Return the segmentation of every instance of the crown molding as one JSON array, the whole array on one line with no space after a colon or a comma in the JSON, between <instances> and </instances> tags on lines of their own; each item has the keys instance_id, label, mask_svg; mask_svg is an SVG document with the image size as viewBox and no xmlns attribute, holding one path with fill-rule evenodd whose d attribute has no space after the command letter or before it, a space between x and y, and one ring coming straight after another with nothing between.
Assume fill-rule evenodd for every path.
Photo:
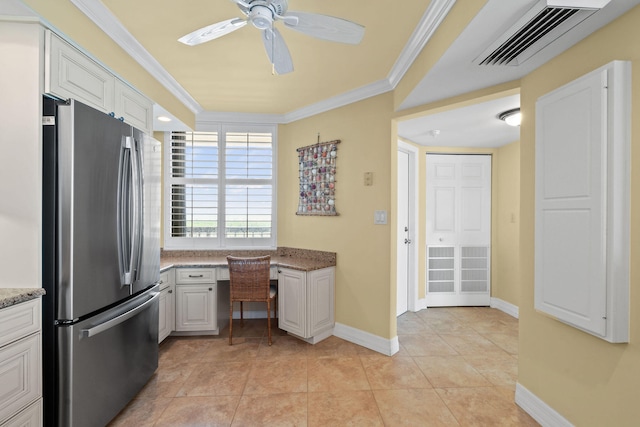
<instances>
[{"instance_id":1,"label":"crown molding","mask_svg":"<svg viewBox=\"0 0 640 427\"><path fill-rule=\"evenodd\" d=\"M457 0L432 0L428 7L397 60L387 78L394 89L399 83L442 22Z\"/></svg>"},{"instance_id":2,"label":"crown molding","mask_svg":"<svg viewBox=\"0 0 640 427\"><path fill-rule=\"evenodd\" d=\"M98 0L71 0L72 3L121 47L181 102L196 115L203 110L201 106L161 65L131 34L102 2Z\"/></svg>"},{"instance_id":3,"label":"crown molding","mask_svg":"<svg viewBox=\"0 0 640 427\"><path fill-rule=\"evenodd\" d=\"M202 111L196 115L196 130L201 130L203 126L213 123L237 123L268 124L281 124L286 123L284 115L278 114L246 113L223 112L207 111Z\"/></svg>"},{"instance_id":4,"label":"crown molding","mask_svg":"<svg viewBox=\"0 0 640 427\"><path fill-rule=\"evenodd\" d=\"M79 9L141 65L179 100L196 115L196 123L221 122L244 123L248 122L278 124L286 124L372 97L393 90L399 83L457 0L432 0L406 45L386 78L370 84L284 114L262 114L204 111L202 107L160 64L124 27L104 4L98 0L70 0Z\"/></svg>"}]
</instances>

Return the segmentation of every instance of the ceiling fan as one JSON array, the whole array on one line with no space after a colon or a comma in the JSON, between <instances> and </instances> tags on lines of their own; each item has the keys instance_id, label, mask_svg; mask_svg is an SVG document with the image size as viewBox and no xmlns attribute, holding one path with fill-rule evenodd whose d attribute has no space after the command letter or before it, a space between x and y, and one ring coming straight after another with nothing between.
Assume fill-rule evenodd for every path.
<instances>
[{"instance_id":1,"label":"ceiling fan","mask_svg":"<svg viewBox=\"0 0 640 427\"><path fill-rule=\"evenodd\" d=\"M320 39L350 44L359 44L364 35L364 27L356 23L344 19L313 13L294 11L288 11L288 0L230 0L236 3L247 19L233 18L198 29L178 39L182 43L191 46L197 45L226 35L245 26L249 22L262 32L262 38L268 56L277 74L285 74L293 71L293 63L287 46L279 31L274 26L275 21L282 21L286 27Z\"/></svg>"}]
</instances>

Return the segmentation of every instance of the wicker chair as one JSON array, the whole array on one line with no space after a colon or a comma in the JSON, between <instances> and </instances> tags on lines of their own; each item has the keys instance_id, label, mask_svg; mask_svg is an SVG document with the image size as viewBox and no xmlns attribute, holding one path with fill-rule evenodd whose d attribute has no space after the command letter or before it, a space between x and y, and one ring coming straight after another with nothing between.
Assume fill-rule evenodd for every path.
<instances>
[{"instance_id":1,"label":"wicker chair","mask_svg":"<svg viewBox=\"0 0 640 427\"><path fill-rule=\"evenodd\" d=\"M274 319L277 307L276 296L277 292L275 286L270 287L270 256L244 258L246 257L240 257L226 256L229 267L230 281L229 345L232 345L233 313L233 304L235 300L240 302L241 325L243 325L243 302L266 302L267 306L268 340L268 345L272 345L271 328L271 302L274 301Z\"/></svg>"}]
</instances>

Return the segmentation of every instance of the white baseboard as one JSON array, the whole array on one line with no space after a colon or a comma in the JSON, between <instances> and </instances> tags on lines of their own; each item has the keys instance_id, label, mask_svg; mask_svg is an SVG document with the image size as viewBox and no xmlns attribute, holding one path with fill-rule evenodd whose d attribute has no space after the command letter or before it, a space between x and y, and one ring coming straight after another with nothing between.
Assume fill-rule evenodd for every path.
<instances>
[{"instance_id":1,"label":"white baseboard","mask_svg":"<svg viewBox=\"0 0 640 427\"><path fill-rule=\"evenodd\" d=\"M544 427L573 427L573 425L556 411L535 395L519 383L516 383L515 402L526 412Z\"/></svg>"},{"instance_id":2,"label":"white baseboard","mask_svg":"<svg viewBox=\"0 0 640 427\"><path fill-rule=\"evenodd\" d=\"M358 329L338 323L336 323L334 329L333 335L350 342L357 344L388 356L391 356L399 351L399 342L397 336L391 339L386 339Z\"/></svg>"},{"instance_id":3,"label":"white baseboard","mask_svg":"<svg viewBox=\"0 0 640 427\"><path fill-rule=\"evenodd\" d=\"M491 308L495 308L504 312L505 313L510 315L515 318L519 318L519 307L498 298L491 298L490 305Z\"/></svg>"},{"instance_id":4,"label":"white baseboard","mask_svg":"<svg viewBox=\"0 0 640 427\"><path fill-rule=\"evenodd\" d=\"M418 299L415 303L414 305L415 305L414 309L412 311L416 312L427 308L427 303L426 298L422 299Z\"/></svg>"}]
</instances>

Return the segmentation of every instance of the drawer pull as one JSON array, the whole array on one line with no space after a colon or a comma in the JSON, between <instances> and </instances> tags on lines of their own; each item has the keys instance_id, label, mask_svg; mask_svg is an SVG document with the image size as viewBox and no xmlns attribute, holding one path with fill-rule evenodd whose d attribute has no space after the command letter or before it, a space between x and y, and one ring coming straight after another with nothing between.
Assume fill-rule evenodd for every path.
<instances>
[{"instance_id":1,"label":"drawer pull","mask_svg":"<svg viewBox=\"0 0 640 427\"><path fill-rule=\"evenodd\" d=\"M214 289L210 288L207 290L211 291Z\"/></svg>"},{"instance_id":2,"label":"drawer pull","mask_svg":"<svg viewBox=\"0 0 640 427\"><path fill-rule=\"evenodd\" d=\"M190 273L188 277L191 278L202 278L203 276L203 274L197 275L192 275Z\"/></svg>"}]
</instances>

